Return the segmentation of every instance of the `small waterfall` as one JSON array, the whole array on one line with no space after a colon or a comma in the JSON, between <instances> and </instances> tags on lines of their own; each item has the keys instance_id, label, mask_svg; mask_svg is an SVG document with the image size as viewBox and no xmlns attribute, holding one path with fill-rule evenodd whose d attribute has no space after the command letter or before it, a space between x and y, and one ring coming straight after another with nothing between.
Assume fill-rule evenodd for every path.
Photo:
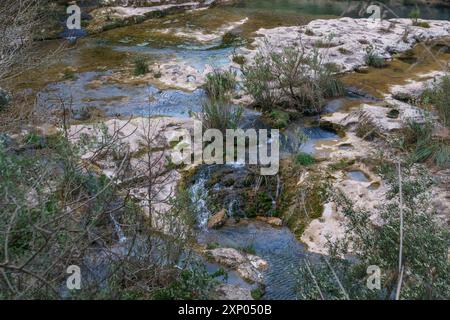
<instances>
[{"instance_id":1,"label":"small waterfall","mask_svg":"<svg viewBox=\"0 0 450 320\"><path fill-rule=\"evenodd\" d=\"M114 227L114 229L118 237L119 241L119 243L124 243L127 239L120 225L117 221L112 213L110 213L110 215L111 221Z\"/></svg>"},{"instance_id":2,"label":"small waterfall","mask_svg":"<svg viewBox=\"0 0 450 320\"><path fill-rule=\"evenodd\" d=\"M196 214L198 225L200 229L207 229L208 220L210 216L210 212L207 206L206 202L208 194L208 191L206 187L206 183L208 179L208 174L207 170L201 172L198 176L196 181L192 186L190 191L196 208Z\"/></svg>"}]
</instances>

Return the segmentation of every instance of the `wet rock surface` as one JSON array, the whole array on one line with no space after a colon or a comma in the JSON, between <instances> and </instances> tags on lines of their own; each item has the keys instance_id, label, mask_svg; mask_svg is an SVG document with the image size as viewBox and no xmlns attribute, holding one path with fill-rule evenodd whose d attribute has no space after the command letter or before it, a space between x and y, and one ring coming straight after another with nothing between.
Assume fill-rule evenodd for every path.
<instances>
[{"instance_id":1,"label":"wet rock surface","mask_svg":"<svg viewBox=\"0 0 450 320\"><path fill-rule=\"evenodd\" d=\"M218 263L235 270L240 274L242 278L247 280L251 282L263 284L264 280L261 271L267 269L268 265L267 261L257 256L250 254L242 253L235 249L231 248L216 248L218 249L208 250L205 253Z\"/></svg>"}]
</instances>

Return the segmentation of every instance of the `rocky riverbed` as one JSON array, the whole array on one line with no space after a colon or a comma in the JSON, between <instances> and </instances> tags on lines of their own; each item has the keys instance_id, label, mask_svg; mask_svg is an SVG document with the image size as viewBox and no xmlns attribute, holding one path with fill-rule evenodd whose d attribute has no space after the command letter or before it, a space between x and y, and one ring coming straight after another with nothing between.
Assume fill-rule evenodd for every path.
<instances>
[{"instance_id":1,"label":"rocky riverbed","mask_svg":"<svg viewBox=\"0 0 450 320\"><path fill-rule=\"evenodd\" d=\"M189 19L218 1L185 2L153 5L148 7L121 7L112 1L107 8L100 8L92 13L95 36L83 40L63 58L62 66L71 72L51 75L52 68L61 70L61 64L49 67L49 80L36 86L39 105L45 105L56 97L71 98L76 124L71 126L70 135L73 142L90 137L95 145L105 134L115 137L121 152L131 155L125 176L115 177L117 170L123 164L107 153L99 157L87 149L82 162L105 176L118 178L118 184L131 186L131 195L150 219L152 226L164 233L187 231L181 221L163 219L169 208L165 200L176 196L181 187L188 191L196 207L197 252L207 260L223 266L230 274L237 275L252 285L223 284L217 289L222 298L250 298L252 289L259 288L267 293L264 298L295 299L295 269L306 255L313 260L327 253L327 243L343 237L346 221L334 202L325 196L325 184L341 191L357 205L369 209L374 226L382 224L377 212L386 195L386 185L372 165L381 149L394 158L395 154L383 139L368 140L358 134L358 125L363 117L370 120L376 130L389 140L411 119L421 122L425 121L425 111L411 101L447 74L450 57L448 42L450 35L450 22L445 20L426 20L427 27L413 25L411 19L392 19L378 21L346 17L331 19L315 19L303 25L274 27L268 22L266 27L253 16L245 17L233 14L212 29L207 26L191 27ZM233 61L234 55L242 55L250 65L256 53L270 46L276 50L292 44L302 45L307 52L318 52L325 62L333 65L346 86L346 96L327 102L326 112L316 117L291 122L283 131L281 171L278 177L261 182L250 168L241 164L222 166L174 166L171 160L172 145L169 139L182 130L193 132L193 113L200 112L204 93L202 87L208 74L217 69L235 69L240 80L240 65ZM441 181L432 191L438 215L446 225L450 223L450 196L448 190L448 170L435 169L433 174ZM163 186L154 203L149 203L149 190L141 183L146 174L148 161L155 162ZM234 98L234 102L245 107L244 121L260 128L271 127L261 120L259 110L251 110L253 100L241 89ZM293 132L299 128L309 139L302 147L302 151L314 157L315 163L309 166L297 166L292 159L293 152L290 146L298 147L300 143L292 140ZM130 59L138 53L151 59L150 72L140 76L132 75ZM377 69L367 66L365 58L369 49L386 60L387 68ZM223 36L230 32L235 33L244 41L227 45L223 43ZM26 87L30 80L19 78L20 88ZM179 228L169 228L165 223L180 223ZM157 33L159 44L152 43ZM405 62L405 52L410 60ZM440 41L437 47L432 41ZM384 81L383 75L391 80Z\"/></svg>"}]
</instances>

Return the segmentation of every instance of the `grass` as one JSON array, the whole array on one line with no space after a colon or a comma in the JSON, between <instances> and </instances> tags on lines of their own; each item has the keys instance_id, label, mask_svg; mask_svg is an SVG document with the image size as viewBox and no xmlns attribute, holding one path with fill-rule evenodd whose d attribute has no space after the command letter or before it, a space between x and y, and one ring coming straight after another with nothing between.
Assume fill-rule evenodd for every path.
<instances>
[{"instance_id":1,"label":"grass","mask_svg":"<svg viewBox=\"0 0 450 320\"><path fill-rule=\"evenodd\" d=\"M309 166L315 163L316 162L315 158L311 155L306 153L300 152L295 157L295 163L296 163L303 166Z\"/></svg>"},{"instance_id":2,"label":"grass","mask_svg":"<svg viewBox=\"0 0 450 320\"><path fill-rule=\"evenodd\" d=\"M134 66L134 74L135 76L139 76L147 74L149 72L148 63L144 56L138 56L133 60Z\"/></svg>"},{"instance_id":3,"label":"grass","mask_svg":"<svg viewBox=\"0 0 450 320\"><path fill-rule=\"evenodd\" d=\"M243 109L239 107L233 107L228 103L222 100L205 100L202 105L202 119L203 125L205 129L217 129L224 133L228 129L235 129L238 125L242 116Z\"/></svg>"},{"instance_id":4,"label":"grass","mask_svg":"<svg viewBox=\"0 0 450 320\"><path fill-rule=\"evenodd\" d=\"M358 115L358 123L355 129L356 136L362 139L369 141L371 141L377 137L383 136L379 129L372 117L369 113L362 111L360 111Z\"/></svg>"},{"instance_id":5,"label":"grass","mask_svg":"<svg viewBox=\"0 0 450 320\"><path fill-rule=\"evenodd\" d=\"M427 121L424 123L420 123L410 120L407 124L403 131L403 148L409 151L409 160L411 163L418 162L423 162L430 161L439 167L444 168L450 168L450 146L449 141L443 138L435 137L433 135L434 126L431 121Z\"/></svg>"},{"instance_id":6,"label":"grass","mask_svg":"<svg viewBox=\"0 0 450 320\"><path fill-rule=\"evenodd\" d=\"M269 123L273 128L278 129L282 129L287 127L289 123L290 117L289 113L283 111L278 109L271 110L273 111L268 112L266 116Z\"/></svg>"},{"instance_id":7,"label":"grass","mask_svg":"<svg viewBox=\"0 0 450 320\"><path fill-rule=\"evenodd\" d=\"M204 88L206 93L211 100L216 101L230 101L230 96L235 90L237 84L236 75L235 71L227 70L216 70L207 75L205 84Z\"/></svg>"},{"instance_id":8,"label":"grass","mask_svg":"<svg viewBox=\"0 0 450 320\"><path fill-rule=\"evenodd\" d=\"M250 245L240 248L241 251L248 254L255 255L256 253L256 251L253 245Z\"/></svg>"},{"instance_id":9,"label":"grass","mask_svg":"<svg viewBox=\"0 0 450 320\"><path fill-rule=\"evenodd\" d=\"M384 58L379 55L371 48L367 50L367 53L365 59L365 63L369 66L377 68L382 68L386 67L386 63Z\"/></svg>"},{"instance_id":10,"label":"grass","mask_svg":"<svg viewBox=\"0 0 450 320\"><path fill-rule=\"evenodd\" d=\"M434 86L425 90L422 94L419 101L423 104L431 104L435 109L441 121L445 126L449 127L450 111L450 76L445 76Z\"/></svg>"}]
</instances>

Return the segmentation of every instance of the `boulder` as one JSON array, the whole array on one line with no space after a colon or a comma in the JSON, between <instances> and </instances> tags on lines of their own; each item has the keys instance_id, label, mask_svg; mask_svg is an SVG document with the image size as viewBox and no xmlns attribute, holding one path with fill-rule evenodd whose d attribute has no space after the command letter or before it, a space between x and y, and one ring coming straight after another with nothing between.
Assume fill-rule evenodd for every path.
<instances>
[{"instance_id":1,"label":"boulder","mask_svg":"<svg viewBox=\"0 0 450 320\"><path fill-rule=\"evenodd\" d=\"M268 267L268 263L263 259L255 255L250 254L242 253L237 250L233 248L219 248L215 249L206 251L214 261L220 264L237 271L240 276L251 283L263 284L263 276L261 272Z\"/></svg>"},{"instance_id":2,"label":"boulder","mask_svg":"<svg viewBox=\"0 0 450 320\"><path fill-rule=\"evenodd\" d=\"M222 227L225 223L227 219L227 214L225 209L222 209L222 210L218 212L209 218L207 226L211 229L216 229Z\"/></svg>"}]
</instances>

